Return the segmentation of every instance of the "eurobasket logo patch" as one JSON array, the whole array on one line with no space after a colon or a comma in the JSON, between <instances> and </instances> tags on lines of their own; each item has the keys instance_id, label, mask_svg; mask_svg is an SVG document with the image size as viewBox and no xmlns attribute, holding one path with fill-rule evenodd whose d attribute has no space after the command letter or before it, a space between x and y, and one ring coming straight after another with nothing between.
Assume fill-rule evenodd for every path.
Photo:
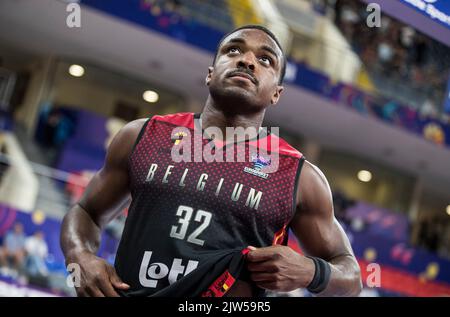
<instances>
[{"instance_id":1,"label":"eurobasket logo patch","mask_svg":"<svg viewBox=\"0 0 450 317\"><path fill-rule=\"evenodd\" d=\"M268 166L272 163L270 158L266 158L261 155L257 154L254 155L252 155L252 158L253 168L247 167L244 168L244 172L246 172L255 176L261 177L262 178L267 179L269 175L268 174L261 171L263 168Z\"/></svg>"}]
</instances>

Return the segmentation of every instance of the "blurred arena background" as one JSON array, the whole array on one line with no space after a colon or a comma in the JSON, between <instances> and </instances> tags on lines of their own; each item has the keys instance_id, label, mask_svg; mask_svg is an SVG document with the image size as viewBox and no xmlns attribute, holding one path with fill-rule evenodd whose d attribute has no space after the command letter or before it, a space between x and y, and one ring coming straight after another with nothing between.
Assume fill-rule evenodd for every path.
<instances>
[{"instance_id":1,"label":"blurred arena background","mask_svg":"<svg viewBox=\"0 0 450 317\"><path fill-rule=\"evenodd\" d=\"M367 10L369 1L343 0L108 0L81 0L80 27L67 26L69 0L0 0L0 296L74 296L74 290L67 285L64 261L59 245L59 228L62 217L80 196L92 174L102 166L106 148L113 135L128 121L157 114L201 110L207 94L204 80L218 41L227 31L244 24L254 23L266 25L279 37L289 57L285 92L279 105L268 112L265 126L279 126L282 135L324 171L333 190L336 216L347 231L360 264L365 286L362 296L450 296L450 98L449 94L450 44L450 0L378 0L382 10L379 27L368 27L373 11ZM113 222L105 232L99 254L112 263L126 216L126 205L122 216ZM372 262L381 267L380 286L373 288ZM309 296L304 290L297 290L287 296ZM299 249L293 237L289 245ZM5 250L14 256L5 260Z\"/></svg>"}]
</instances>

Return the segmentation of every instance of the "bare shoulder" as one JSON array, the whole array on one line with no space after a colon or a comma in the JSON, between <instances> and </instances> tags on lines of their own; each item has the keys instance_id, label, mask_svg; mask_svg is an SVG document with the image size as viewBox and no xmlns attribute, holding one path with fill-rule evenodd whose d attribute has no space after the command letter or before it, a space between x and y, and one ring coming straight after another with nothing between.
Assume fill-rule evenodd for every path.
<instances>
[{"instance_id":1,"label":"bare shoulder","mask_svg":"<svg viewBox=\"0 0 450 317\"><path fill-rule=\"evenodd\" d=\"M129 122L121 128L114 138L113 142L112 143L120 143L121 146L133 146L135 141L147 120L146 118L142 118L144 119L140 119L134 120Z\"/></svg>"},{"instance_id":2,"label":"bare shoulder","mask_svg":"<svg viewBox=\"0 0 450 317\"><path fill-rule=\"evenodd\" d=\"M146 118L140 118L142 119L138 119L128 122L120 131L120 132L129 136L133 136L134 135L137 137L145 123L148 119Z\"/></svg>"},{"instance_id":3,"label":"bare shoulder","mask_svg":"<svg viewBox=\"0 0 450 317\"><path fill-rule=\"evenodd\" d=\"M320 169L320 168L310 162L306 160L305 161L302 168L301 174L301 178L303 178L307 180L306 184L307 183L313 182L315 184L320 185L324 185L328 186L328 182L325 175L324 174Z\"/></svg>"},{"instance_id":4,"label":"bare shoulder","mask_svg":"<svg viewBox=\"0 0 450 317\"><path fill-rule=\"evenodd\" d=\"M301 207L302 210L313 210L317 211L325 209L329 209L332 204L332 196L330 187L326 177L322 171L315 165L308 161L305 161L303 165L299 180L297 199L297 206Z\"/></svg>"},{"instance_id":5,"label":"bare shoulder","mask_svg":"<svg viewBox=\"0 0 450 317\"><path fill-rule=\"evenodd\" d=\"M108 148L106 162L110 164L126 166L128 157L131 152L141 130L148 119L146 118L131 121L121 128L114 137L111 142Z\"/></svg>"}]
</instances>

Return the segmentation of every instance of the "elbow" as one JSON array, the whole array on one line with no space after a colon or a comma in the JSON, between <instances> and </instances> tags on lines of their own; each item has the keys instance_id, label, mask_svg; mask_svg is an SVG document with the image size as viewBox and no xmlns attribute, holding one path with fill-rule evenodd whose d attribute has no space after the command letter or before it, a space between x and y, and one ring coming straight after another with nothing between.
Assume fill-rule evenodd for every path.
<instances>
[{"instance_id":1,"label":"elbow","mask_svg":"<svg viewBox=\"0 0 450 317\"><path fill-rule=\"evenodd\" d=\"M361 270L356 260L357 259L354 259L354 263L348 266L346 277L346 287L345 292L341 294L341 296L348 297L355 297L359 296L363 288L362 278L361 274Z\"/></svg>"},{"instance_id":2,"label":"elbow","mask_svg":"<svg viewBox=\"0 0 450 317\"><path fill-rule=\"evenodd\" d=\"M362 281L361 278L358 278L357 282L355 284L355 289L352 295L354 297L355 297L359 296L362 291L363 287Z\"/></svg>"},{"instance_id":3,"label":"elbow","mask_svg":"<svg viewBox=\"0 0 450 317\"><path fill-rule=\"evenodd\" d=\"M356 262L353 278L353 285L352 290L350 296L356 297L357 295L358 297L363 288L363 286L360 268L358 264Z\"/></svg>"}]
</instances>

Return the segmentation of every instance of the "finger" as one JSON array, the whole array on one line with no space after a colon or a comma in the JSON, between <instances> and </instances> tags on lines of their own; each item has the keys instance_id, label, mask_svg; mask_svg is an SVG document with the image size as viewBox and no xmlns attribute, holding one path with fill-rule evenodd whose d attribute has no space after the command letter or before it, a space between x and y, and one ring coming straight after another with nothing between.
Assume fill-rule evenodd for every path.
<instances>
[{"instance_id":1,"label":"finger","mask_svg":"<svg viewBox=\"0 0 450 317\"><path fill-rule=\"evenodd\" d=\"M258 262L273 259L274 255L274 250L269 247L267 248L262 248L251 251L247 254L247 261L252 262Z\"/></svg>"},{"instance_id":2,"label":"finger","mask_svg":"<svg viewBox=\"0 0 450 317\"><path fill-rule=\"evenodd\" d=\"M251 251L253 251L257 249L256 247L252 246L250 246L246 247Z\"/></svg>"},{"instance_id":3,"label":"finger","mask_svg":"<svg viewBox=\"0 0 450 317\"><path fill-rule=\"evenodd\" d=\"M276 278L275 274L271 273L269 273L263 272L265 273L251 273L250 276L252 281L257 282L272 282L276 280Z\"/></svg>"},{"instance_id":4,"label":"finger","mask_svg":"<svg viewBox=\"0 0 450 317\"><path fill-rule=\"evenodd\" d=\"M91 286L86 289L86 290L89 297L105 297L103 293L102 293L98 287L94 286Z\"/></svg>"},{"instance_id":5,"label":"finger","mask_svg":"<svg viewBox=\"0 0 450 317\"><path fill-rule=\"evenodd\" d=\"M81 288L76 288L76 292L78 297L89 297L89 296L85 290L86 289L84 289L80 287Z\"/></svg>"},{"instance_id":6,"label":"finger","mask_svg":"<svg viewBox=\"0 0 450 317\"><path fill-rule=\"evenodd\" d=\"M273 261L265 261L263 262L255 262L249 263L247 264L247 268L250 272L257 273L255 272L268 273L272 273L277 272L277 268Z\"/></svg>"},{"instance_id":7,"label":"finger","mask_svg":"<svg viewBox=\"0 0 450 317\"><path fill-rule=\"evenodd\" d=\"M103 280L99 285L99 288L103 293L106 297L119 297L119 295L113 287L112 283L111 282L108 277L108 279Z\"/></svg>"},{"instance_id":8,"label":"finger","mask_svg":"<svg viewBox=\"0 0 450 317\"><path fill-rule=\"evenodd\" d=\"M276 282L260 282L256 283L256 285L261 288L269 290L277 290L277 286Z\"/></svg>"},{"instance_id":9,"label":"finger","mask_svg":"<svg viewBox=\"0 0 450 317\"><path fill-rule=\"evenodd\" d=\"M109 272L109 278L111 282L114 287L119 289L126 290L130 288L130 286L122 281L119 276L118 276L116 271L113 267L109 267L108 274Z\"/></svg>"}]
</instances>

